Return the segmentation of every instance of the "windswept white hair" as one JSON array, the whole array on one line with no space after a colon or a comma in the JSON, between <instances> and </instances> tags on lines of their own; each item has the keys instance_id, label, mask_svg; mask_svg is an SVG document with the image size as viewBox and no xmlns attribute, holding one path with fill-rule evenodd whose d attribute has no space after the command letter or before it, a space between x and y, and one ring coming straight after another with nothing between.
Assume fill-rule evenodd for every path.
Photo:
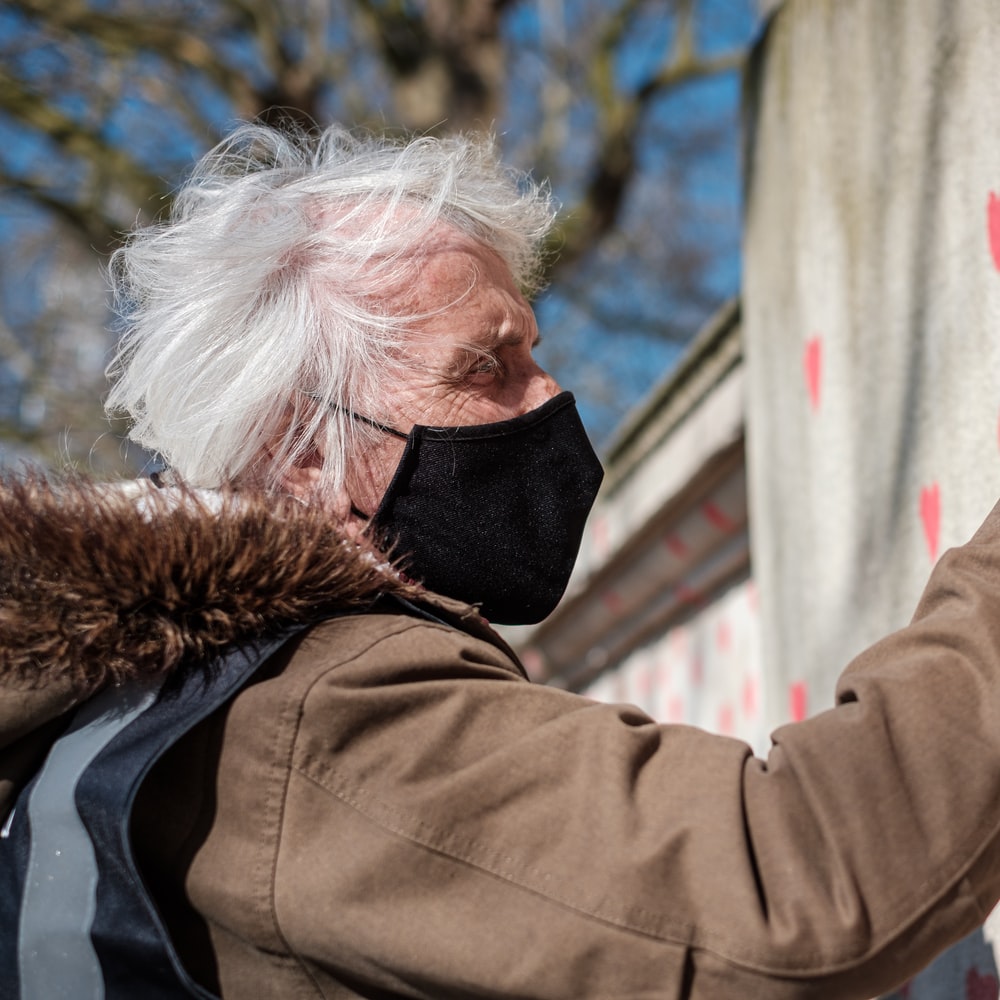
<instances>
[{"instance_id":1,"label":"windswept white hair","mask_svg":"<svg viewBox=\"0 0 1000 1000\"><path fill-rule=\"evenodd\" d=\"M537 289L543 240L555 214L548 190L498 163L490 137L415 138L398 140L331 127L315 133L285 131L247 123L202 158L177 195L168 221L135 231L112 258L111 273L124 332L108 372L114 382L105 404L107 411L131 417L130 438L155 452L191 486L212 488L248 480L274 491L290 468L317 444L324 457L323 486L340 487L355 440L370 432L346 411L380 417L380 388L410 316L391 315L387 304L405 284L435 227L447 223L496 251L526 294Z\"/></svg>"}]
</instances>

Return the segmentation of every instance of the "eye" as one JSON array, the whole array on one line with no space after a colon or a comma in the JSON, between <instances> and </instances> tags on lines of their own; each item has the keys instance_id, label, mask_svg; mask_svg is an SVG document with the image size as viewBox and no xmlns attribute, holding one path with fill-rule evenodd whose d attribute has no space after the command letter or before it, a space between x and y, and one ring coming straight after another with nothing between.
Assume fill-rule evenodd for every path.
<instances>
[{"instance_id":1,"label":"eye","mask_svg":"<svg viewBox=\"0 0 1000 1000\"><path fill-rule=\"evenodd\" d=\"M503 375L505 370L503 362L495 353L483 351L471 354L464 370L464 380L475 385L488 385L495 379Z\"/></svg>"}]
</instances>

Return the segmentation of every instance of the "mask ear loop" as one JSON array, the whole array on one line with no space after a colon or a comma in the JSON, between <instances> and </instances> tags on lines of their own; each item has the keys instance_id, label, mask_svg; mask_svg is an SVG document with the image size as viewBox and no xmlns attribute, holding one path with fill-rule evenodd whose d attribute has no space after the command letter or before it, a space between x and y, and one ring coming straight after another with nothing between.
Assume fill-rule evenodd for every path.
<instances>
[{"instance_id":1,"label":"mask ear loop","mask_svg":"<svg viewBox=\"0 0 1000 1000\"><path fill-rule=\"evenodd\" d=\"M333 408L348 415L355 420L361 422L378 430L396 437L405 441L408 440L409 435L400 431L397 429L377 421L372 418L359 414L337 404L331 404Z\"/></svg>"},{"instance_id":2,"label":"mask ear loop","mask_svg":"<svg viewBox=\"0 0 1000 1000\"><path fill-rule=\"evenodd\" d=\"M378 430L406 441L410 437L397 429L355 412L337 404L330 404L337 410L346 414L356 421L361 422ZM353 515L367 521L371 521L371 516L361 511L352 503L350 509Z\"/></svg>"},{"instance_id":3,"label":"mask ear loop","mask_svg":"<svg viewBox=\"0 0 1000 1000\"><path fill-rule=\"evenodd\" d=\"M408 435L389 425L382 423L371 418L360 414L337 403L329 403L330 408L346 414L355 420L363 423L376 429L404 440L408 440ZM299 390L304 395L318 402L322 398L318 393Z\"/></svg>"},{"instance_id":4,"label":"mask ear loop","mask_svg":"<svg viewBox=\"0 0 1000 1000\"><path fill-rule=\"evenodd\" d=\"M331 408L348 415L354 420L365 424L385 433L396 437L407 442L409 436L397 429L351 410L336 403L330 403ZM350 507L351 514L366 521L371 521L371 516L361 511L352 503ZM320 399L319 395L315 393L303 393L313 399Z\"/></svg>"}]
</instances>

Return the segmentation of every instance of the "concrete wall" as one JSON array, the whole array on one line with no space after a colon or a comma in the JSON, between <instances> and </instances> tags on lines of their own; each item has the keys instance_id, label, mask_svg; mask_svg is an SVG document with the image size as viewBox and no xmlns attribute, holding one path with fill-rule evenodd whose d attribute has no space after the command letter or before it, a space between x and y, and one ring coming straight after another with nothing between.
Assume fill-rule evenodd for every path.
<instances>
[{"instance_id":1,"label":"concrete wall","mask_svg":"<svg viewBox=\"0 0 1000 1000\"><path fill-rule=\"evenodd\" d=\"M932 563L947 546L964 541L1000 495L1000 77L1000 3L990 0L788 0L774 15L748 78L747 204L743 306L747 383L747 439L754 574L758 588L768 721L779 724L783 699L798 697L810 714L831 704L835 677L854 653L908 620ZM910 1000L997 997L997 969L983 935L976 936L906 988Z\"/></svg>"}]
</instances>

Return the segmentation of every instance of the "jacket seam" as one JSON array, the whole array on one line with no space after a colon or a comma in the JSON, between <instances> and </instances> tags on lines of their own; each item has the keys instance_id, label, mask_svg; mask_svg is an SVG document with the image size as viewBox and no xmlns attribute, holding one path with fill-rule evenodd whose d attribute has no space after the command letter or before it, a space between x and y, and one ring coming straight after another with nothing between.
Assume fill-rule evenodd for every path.
<instances>
[{"instance_id":1,"label":"jacket seam","mask_svg":"<svg viewBox=\"0 0 1000 1000\"><path fill-rule=\"evenodd\" d=\"M495 649L493 644L447 624L420 619L407 618L387 632L374 638L348 656L331 663L327 662L311 679L302 691L298 691L288 697L280 715L273 744L272 759L279 760L279 752L288 717L292 716L286 752L275 769L284 772L279 793L268 790L265 808L269 816L274 808L273 799L280 798L274 821L273 849L271 854L268 878L267 904L271 923L275 934L286 952L302 970L322 997L324 993L305 958L299 955L288 940L282 928L276 901L279 859L285 831L285 817L292 773L300 771L294 762L306 699L318 683L337 670L365 656L382 643L398 637L414 629L430 628L439 633L463 635L476 642L482 642ZM524 682L524 677L513 665L501 668L513 678Z\"/></svg>"},{"instance_id":2,"label":"jacket seam","mask_svg":"<svg viewBox=\"0 0 1000 1000\"><path fill-rule=\"evenodd\" d=\"M322 670L318 671L306 690L306 697L314 686L330 673L356 661L369 653L380 644L395 639L409 631L426 629L452 637L458 635L476 643L481 643L510 662L501 664L487 664L491 667L497 667L520 681L529 681L526 675L518 666L518 662L511 652L499 646L488 638L478 636L450 623L426 618L417 618L408 612L402 619L388 631L373 638L364 647L360 647L350 655L326 664ZM377 611L340 616L337 620L348 620L358 617L368 617L381 614ZM313 629L311 629L306 634L307 638Z\"/></svg>"},{"instance_id":3,"label":"jacket seam","mask_svg":"<svg viewBox=\"0 0 1000 1000\"><path fill-rule=\"evenodd\" d=\"M302 777L361 815L368 821L390 833L449 859L468 866L586 917L631 933L689 948L693 943L690 939L680 938L673 940L656 931L632 925L625 921L581 906L569 900L531 885L518 877L512 867L508 870L488 864L459 852L463 846L468 850L478 847L475 841L458 842L453 834L442 835L438 829L418 820L408 823L403 821L401 812L362 789L358 790L359 794L352 795L293 763L291 768ZM364 797L375 803L385 812L398 818L395 823L376 816L365 806ZM527 873L548 881L553 879L552 873L530 868ZM652 914L638 908L636 912L643 913L658 921L670 923L669 918ZM315 758L303 754L303 760L307 763ZM690 926L677 924L678 929L690 930ZM513 862L513 858L507 855L504 860Z\"/></svg>"},{"instance_id":4,"label":"jacket seam","mask_svg":"<svg viewBox=\"0 0 1000 1000\"><path fill-rule=\"evenodd\" d=\"M288 798L294 753L302 716L302 700L291 695L286 701L279 716L274 739L272 743L272 757L277 763L275 769L281 776L280 787L268 789L265 807L268 816L273 815L273 847L270 852L269 869L267 880L267 908L273 930L284 952L276 952L290 964L296 966L321 998L324 994L314 975L304 960L291 945L284 933L277 913L276 896L278 862L284 830L284 820ZM284 738L286 745L285 754L278 756Z\"/></svg>"},{"instance_id":5,"label":"jacket seam","mask_svg":"<svg viewBox=\"0 0 1000 1000\"><path fill-rule=\"evenodd\" d=\"M402 811L363 789L356 789L353 796L347 787L338 787L293 762L292 767L302 778L319 787L381 829L451 860L468 866L585 917L622 930L676 946L707 951L727 963L755 973L791 979L833 975L851 970L882 953L910 926L917 921L942 897L957 887L986 850L992 838L987 837L969 861L947 877L918 904L901 901L892 912L906 911L906 918L896 924L871 947L860 953L832 962L818 962L812 965L778 965L762 962L757 955L742 951L738 946L712 932L698 931L690 924L677 922L667 915L636 907L632 912L660 925L654 929L580 905L549 890L531 884L512 869L506 871L460 852L464 846L468 853L480 846L473 841L458 844L453 835L444 833L420 820L408 819ZM553 876L537 869L527 869L526 874L549 880ZM377 806L384 816L375 816L365 799ZM308 764L313 758L303 754L303 761ZM1000 832L999 823L993 832L994 839Z\"/></svg>"}]
</instances>

